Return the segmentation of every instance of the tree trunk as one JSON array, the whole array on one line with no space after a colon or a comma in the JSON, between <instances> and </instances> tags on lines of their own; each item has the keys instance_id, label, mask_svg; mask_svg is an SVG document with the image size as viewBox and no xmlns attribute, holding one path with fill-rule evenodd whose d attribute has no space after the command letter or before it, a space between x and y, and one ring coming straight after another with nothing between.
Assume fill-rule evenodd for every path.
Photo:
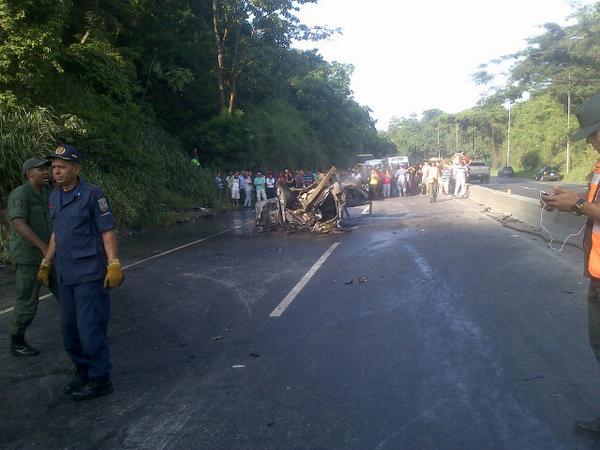
<instances>
[{"instance_id":1,"label":"tree trunk","mask_svg":"<svg viewBox=\"0 0 600 450\"><path fill-rule=\"evenodd\" d=\"M155 51L153 58L149 67L147 75L143 93L141 97L140 106L141 107L143 107L148 89L149 85L149 81L151 76L153 67L157 57L157 51Z\"/></svg>"},{"instance_id":2,"label":"tree trunk","mask_svg":"<svg viewBox=\"0 0 600 450\"><path fill-rule=\"evenodd\" d=\"M219 28L219 18L220 0L213 0L212 4L213 10L213 30L215 39L217 58L217 77L219 93L220 111L222 112L226 111L225 98L224 63L224 55L223 42Z\"/></svg>"},{"instance_id":3,"label":"tree trunk","mask_svg":"<svg viewBox=\"0 0 600 450\"><path fill-rule=\"evenodd\" d=\"M230 86L230 90L229 103L228 110L229 114L233 114L236 106L237 96L237 79L239 71L238 69L239 63L239 47L241 36L242 20L240 19L237 25L236 31L232 69Z\"/></svg>"}]
</instances>

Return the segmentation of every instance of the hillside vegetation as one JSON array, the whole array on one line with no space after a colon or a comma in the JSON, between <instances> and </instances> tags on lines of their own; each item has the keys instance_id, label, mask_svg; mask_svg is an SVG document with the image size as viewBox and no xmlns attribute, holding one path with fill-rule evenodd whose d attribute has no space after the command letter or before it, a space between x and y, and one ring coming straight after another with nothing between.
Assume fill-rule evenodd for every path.
<instances>
[{"instance_id":1,"label":"hillside vegetation","mask_svg":"<svg viewBox=\"0 0 600 450\"><path fill-rule=\"evenodd\" d=\"M5 208L8 193L21 182L20 165L28 156L45 154L64 141L79 147L85 158L84 177L104 188L112 199L120 221L134 227L164 222L166 211L193 206L218 207L223 200L215 192L213 181L216 171L239 168L324 167L331 164L351 165L353 155L366 151L384 152L392 146L379 137L368 109L357 104L350 89L351 66L326 61L314 51L301 51L291 48L293 40L321 39L336 31L322 28L309 29L294 16L299 5L317 0L168 0L104 1L42 0L34 2L0 0L0 209ZM192 167L188 159L189 151L197 146L203 169Z\"/></svg>"}]
</instances>

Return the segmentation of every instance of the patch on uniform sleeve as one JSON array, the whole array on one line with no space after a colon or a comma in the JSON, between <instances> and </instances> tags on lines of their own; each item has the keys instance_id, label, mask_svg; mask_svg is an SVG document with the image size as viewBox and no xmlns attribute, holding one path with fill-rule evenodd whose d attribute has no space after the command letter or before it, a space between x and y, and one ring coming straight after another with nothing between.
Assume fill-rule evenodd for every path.
<instances>
[{"instance_id":1,"label":"patch on uniform sleeve","mask_svg":"<svg viewBox=\"0 0 600 450\"><path fill-rule=\"evenodd\" d=\"M24 207L24 203L22 199L18 198L17 198L15 199L14 199L12 203L13 203L13 207L18 208L22 208Z\"/></svg>"},{"instance_id":2,"label":"patch on uniform sleeve","mask_svg":"<svg viewBox=\"0 0 600 450\"><path fill-rule=\"evenodd\" d=\"M98 202L99 208L101 212L106 212L109 210L109 206L106 198L102 198L98 200Z\"/></svg>"}]
</instances>

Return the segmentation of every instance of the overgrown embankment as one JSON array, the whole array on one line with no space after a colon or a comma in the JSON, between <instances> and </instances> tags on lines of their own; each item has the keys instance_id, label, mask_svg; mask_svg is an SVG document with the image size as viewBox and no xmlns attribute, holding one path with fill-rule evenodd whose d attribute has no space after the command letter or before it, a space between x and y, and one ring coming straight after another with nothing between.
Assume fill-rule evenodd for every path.
<instances>
[{"instance_id":1,"label":"overgrown embankment","mask_svg":"<svg viewBox=\"0 0 600 450\"><path fill-rule=\"evenodd\" d=\"M4 210L9 192L23 182L20 164L28 157L46 155L58 145L57 136L76 138L85 159L83 166L83 176L89 181L102 187L112 201L115 214L121 224L133 227L167 224L173 219L172 211L199 206L220 207L223 201L214 187L213 176L209 171L192 166L186 158L178 141L154 125L142 121L122 123L119 141L105 142L98 136L86 129L84 124L70 116L57 116L47 109L0 106L0 209ZM3 213L0 222L0 261L7 261L7 228L6 217ZM107 151L107 146L113 147L112 151Z\"/></svg>"},{"instance_id":2,"label":"overgrown embankment","mask_svg":"<svg viewBox=\"0 0 600 450\"><path fill-rule=\"evenodd\" d=\"M154 0L139 2L95 2L2 0L0 4L0 207L4 207L9 191L21 182L20 165L27 156L45 154L60 142L73 144L85 155L84 177L104 188L113 201L115 212L121 223L136 226L164 223L170 210L194 206L216 207L220 201L213 186L214 172L225 169L310 168L352 164L353 155L368 152L381 155L394 150L392 144L379 136L369 110L355 102L350 85L352 66L324 60L317 52L292 49L292 41L324 38L336 31L303 25L296 15L298 5L317 0L251 2L239 0L213 2L209 0L165 2ZM185 158L196 147L203 170L196 170Z\"/></svg>"}]
</instances>

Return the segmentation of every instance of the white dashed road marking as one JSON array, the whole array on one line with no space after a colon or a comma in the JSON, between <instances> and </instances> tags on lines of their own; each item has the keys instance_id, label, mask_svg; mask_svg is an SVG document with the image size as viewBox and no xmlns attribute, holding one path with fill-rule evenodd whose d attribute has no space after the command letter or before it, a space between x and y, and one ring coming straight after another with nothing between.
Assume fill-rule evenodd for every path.
<instances>
[{"instance_id":1,"label":"white dashed road marking","mask_svg":"<svg viewBox=\"0 0 600 450\"><path fill-rule=\"evenodd\" d=\"M127 265L123 267L123 271L124 270L140 265L144 263L167 255L191 246L201 243L210 239L237 229L241 228L246 225L253 222L247 222L240 225L218 232L208 236L188 243L166 251L141 260ZM0 316L4 315L14 310L14 307L11 307L0 311ZM52 294L47 294L40 297L39 300L44 300L52 297Z\"/></svg>"},{"instance_id":2,"label":"white dashed road marking","mask_svg":"<svg viewBox=\"0 0 600 450\"><path fill-rule=\"evenodd\" d=\"M336 242L330 246L314 265L310 269L286 296L276 308L271 312L270 317L280 317L290 305L302 290L341 242Z\"/></svg>"}]
</instances>

